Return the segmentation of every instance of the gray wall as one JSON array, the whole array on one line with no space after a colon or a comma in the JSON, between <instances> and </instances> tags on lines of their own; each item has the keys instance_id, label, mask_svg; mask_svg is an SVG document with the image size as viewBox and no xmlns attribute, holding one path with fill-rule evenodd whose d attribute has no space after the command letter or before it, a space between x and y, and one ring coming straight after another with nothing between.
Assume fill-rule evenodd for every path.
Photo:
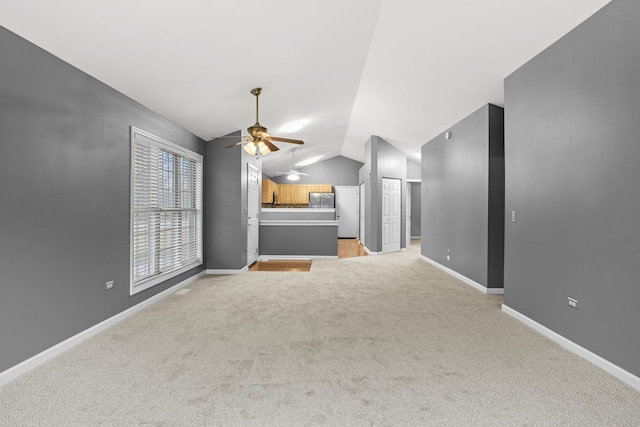
<instances>
[{"instance_id":1,"label":"gray wall","mask_svg":"<svg viewBox=\"0 0 640 427\"><path fill-rule=\"evenodd\" d=\"M634 374L640 376L640 315L638 310L640 265L640 199L638 195L640 148L640 42L640 2L633 0L614 0L585 22L508 77L505 82L506 138L506 210L517 212L516 222L512 223L508 214L505 224L505 304L539 323ZM567 306L567 297L578 299L578 311Z\"/></svg>"},{"instance_id":2,"label":"gray wall","mask_svg":"<svg viewBox=\"0 0 640 427\"><path fill-rule=\"evenodd\" d=\"M365 229L363 243L365 247L372 249L373 245L378 243L375 242L376 237L372 232L373 224L377 223L377 211L373 211L371 202L372 194L372 169L377 169L377 158L371 156L372 148L372 137L369 137L365 144L365 162L359 170L359 184L365 183L364 189L365 197L365 213L364 217L365 223Z\"/></svg>"},{"instance_id":3,"label":"gray wall","mask_svg":"<svg viewBox=\"0 0 640 427\"><path fill-rule=\"evenodd\" d=\"M365 144L365 163L359 171L359 181L367 183L365 190L365 246L373 252L382 252L382 178L394 178L401 179L401 249L406 247L406 198L407 162L406 155L383 139L373 134Z\"/></svg>"},{"instance_id":4,"label":"gray wall","mask_svg":"<svg viewBox=\"0 0 640 427\"><path fill-rule=\"evenodd\" d=\"M286 180L286 176L280 176L269 178L274 182L282 184L330 184L334 186L354 186L359 184L358 179L358 172L363 163L341 156L337 156L326 160L321 161L305 167L298 168L299 171L310 174L310 176L300 176L300 180L294 182Z\"/></svg>"},{"instance_id":5,"label":"gray wall","mask_svg":"<svg viewBox=\"0 0 640 427\"><path fill-rule=\"evenodd\" d=\"M129 296L129 228L130 126L135 126L202 154L205 150L205 142L123 95L0 26L0 145L2 152L0 159L0 228L0 372L162 291L202 270L198 268L133 296ZM105 281L115 281L114 289L105 292Z\"/></svg>"},{"instance_id":6,"label":"gray wall","mask_svg":"<svg viewBox=\"0 0 640 427\"><path fill-rule=\"evenodd\" d=\"M410 235L413 237L421 237L421 183L411 183L411 230Z\"/></svg>"},{"instance_id":7,"label":"gray wall","mask_svg":"<svg viewBox=\"0 0 640 427\"><path fill-rule=\"evenodd\" d=\"M293 209L289 208L277 209L263 208L261 211L261 221L276 220L326 220L335 221L335 209Z\"/></svg>"},{"instance_id":8,"label":"gray wall","mask_svg":"<svg viewBox=\"0 0 640 427\"><path fill-rule=\"evenodd\" d=\"M317 226L282 226L260 225L260 254L267 256L271 255L290 256L326 256L337 257L338 230L337 224L329 226L325 225Z\"/></svg>"},{"instance_id":9,"label":"gray wall","mask_svg":"<svg viewBox=\"0 0 640 427\"><path fill-rule=\"evenodd\" d=\"M239 270L247 266L247 162L258 168L258 176L261 176L261 160L259 156L250 156L239 146L227 149L223 148L231 143L229 139L213 139L206 144L205 176L206 190L206 234L205 238L206 256L205 264L207 269ZM230 135L237 135L240 139L240 130Z\"/></svg>"},{"instance_id":10,"label":"gray wall","mask_svg":"<svg viewBox=\"0 0 640 427\"><path fill-rule=\"evenodd\" d=\"M451 139L447 140L444 133L422 146L422 215L421 254L486 287L503 287L501 276L503 252L494 253L502 247L503 232L493 229L490 234L490 216L497 216L502 223L504 203L500 201L504 194L504 160L499 155L503 147L503 108L487 104L447 130L451 131ZM490 184L501 188L492 189L490 198ZM497 169L490 174L490 167ZM451 259L447 260L449 249Z\"/></svg>"},{"instance_id":11,"label":"gray wall","mask_svg":"<svg viewBox=\"0 0 640 427\"><path fill-rule=\"evenodd\" d=\"M407 160L407 179L413 179L413 180L417 179L421 179L421 164L413 161Z\"/></svg>"}]
</instances>

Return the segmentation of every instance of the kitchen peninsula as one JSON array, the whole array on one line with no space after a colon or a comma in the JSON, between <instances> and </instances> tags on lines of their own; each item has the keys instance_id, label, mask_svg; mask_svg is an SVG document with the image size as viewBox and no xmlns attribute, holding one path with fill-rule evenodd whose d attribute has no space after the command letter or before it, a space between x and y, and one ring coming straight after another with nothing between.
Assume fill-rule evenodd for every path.
<instances>
[{"instance_id":1,"label":"kitchen peninsula","mask_svg":"<svg viewBox=\"0 0 640 427\"><path fill-rule=\"evenodd\" d=\"M309 208L309 193L320 190L329 194L332 189L330 185L279 185L265 179L262 186L263 191L259 238L260 257L264 259L272 258L299 258L332 259L337 258L337 237L338 223L336 219L335 208Z\"/></svg>"},{"instance_id":2,"label":"kitchen peninsula","mask_svg":"<svg viewBox=\"0 0 640 427\"><path fill-rule=\"evenodd\" d=\"M260 254L261 258L299 258L332 259L337 258L338 222L335 218L335 209L331 208L263 208L261 214L259 238Z\"/></svg>"}]
</instances>

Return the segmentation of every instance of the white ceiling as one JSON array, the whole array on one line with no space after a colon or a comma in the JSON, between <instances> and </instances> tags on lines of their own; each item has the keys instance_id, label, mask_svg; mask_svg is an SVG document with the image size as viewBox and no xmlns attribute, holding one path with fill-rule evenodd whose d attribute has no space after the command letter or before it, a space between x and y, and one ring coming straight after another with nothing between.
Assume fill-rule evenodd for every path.
<instances>
[{"instance_id":1,"label":"white ceiling","mask_svg":"<svg viewBox=\"0 0 640 427\"><path fill-rule=\"evenodd\" d=\"M260 122L274 135L304 139L306 144L296 150L296 161L319 155L329 158L340 154L364 162L364 144L370 135L378 135L407 153L410 159L419 162L420 146L486 103L503 104L503 78L604 6L610 0L319 0L227 0L111 0L103 3L84 0L0 0L0 24L93 76L206 140L251 126L255 120L254 98L249 91L258 85L264 89L260 99ZM284 152L293 146L278 142L282 150L265 157L263 165L266 174L291 168L291 156ZM302 118L308 125L296 134L283 134L282 125Z\"/></svg>"}]
</instances>

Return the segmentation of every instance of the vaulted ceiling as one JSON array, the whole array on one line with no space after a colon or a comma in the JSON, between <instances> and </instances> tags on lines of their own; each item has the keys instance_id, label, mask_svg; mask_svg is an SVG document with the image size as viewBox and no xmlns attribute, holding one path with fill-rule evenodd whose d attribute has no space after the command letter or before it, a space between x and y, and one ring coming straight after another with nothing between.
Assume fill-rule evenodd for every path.
<instances>
[{"instance_id":1,"label":"vaulted ceiling","mask_svg":"<svg viewBox=\"0 0 640 427\"><path fill-rule=\"evenodd\" d=\"M411 160L419 161L420 146L486 103L503 104L503 79L610 1L606 0L310 0L227 0L111 0L105 3L82 0L0 0L0 24L203 138L207 140L253 125L255 118L255 101L249 90L259 86L264 89L260 99L260 122L274 135L303 139L306 144L296 150L296 160L341 155L363 162L365 142L370 135L379 135L405 152ZM270 173L291 168L290 144L278 143L282 150L264 157L264 171ZM294 120L305 120L306 126L297 133L285 134L281 127Z\"/></svg>"}]
</instances>

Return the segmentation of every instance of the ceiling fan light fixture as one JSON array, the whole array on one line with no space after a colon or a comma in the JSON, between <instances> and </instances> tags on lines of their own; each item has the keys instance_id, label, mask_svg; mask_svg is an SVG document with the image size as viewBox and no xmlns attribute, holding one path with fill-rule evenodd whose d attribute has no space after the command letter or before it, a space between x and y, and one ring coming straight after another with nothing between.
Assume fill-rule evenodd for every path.
<instances>
[{"instance_id":1,"label":"ceiling fan light fixture","mask_svg":"<svg viewBox=\"0 0 640 427\"><path fill-rule=\"evenodd\" d=\"M292 174L287 175L287 179L291 181L298 181L300 179L299 175L290 173Z\"/></svg>"},{"instance_id":2,"label":"ceiling fan light fixture","mask_svg":"<svg viewBox=\"0 0 640 427\"><path fill-rule=\"evenodd\" d=\"M283 128L283 130L288 133L291 133L296 132L302 129L305 125L304 121L299 120L286 124Z\"/></svg>"},{"instance_id":3,"label":"ceiling fan light fixture","mask_svg":"<svg viewBox=\"0 0 640 427\"><path fill-rule=\"evenodd\" d=\"M261 140L258 144L258 149L263 156L270 153L271 151L269 147L262 141Z\"/></svg>"},{"instance_id":4,"label":"ceiling fan light fixture","mask_svg":"<svg viewBox=\"0 0 640 427\"><path fill-rule=\"evenodd\" d=\"M256 151L257 152L255 144L252 142L250 142L243 146L244 151L248 153L250 155L256 155Z\"/></svg>"}]
</instances>

